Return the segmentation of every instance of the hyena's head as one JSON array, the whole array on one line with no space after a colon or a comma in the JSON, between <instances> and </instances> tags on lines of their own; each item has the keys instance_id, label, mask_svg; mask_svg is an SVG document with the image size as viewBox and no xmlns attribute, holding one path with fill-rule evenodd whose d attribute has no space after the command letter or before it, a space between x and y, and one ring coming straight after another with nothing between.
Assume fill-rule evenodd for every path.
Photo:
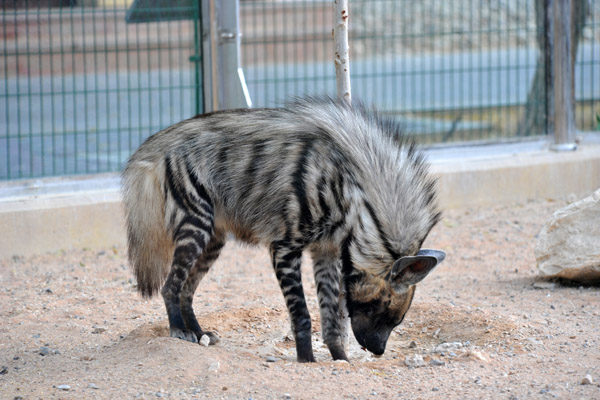
<instances>
[{"instance_id":1,"label":"hyena's head","mask_svg":"<svg viewBox=\"0 0 600 400\"><path fill-rule=\"evenodd\" d=\"M388 276L383 278L364 271L357 271L346 284L348 310L350 315L352 330L359 344L374 354L379 355L384 353L389 336L393 329L401 323L412 302L416 288L415 284L422 280L446 256L443 252L432 250L422 250L414 257L402 257L394 263Z\"/></svg>"}]
</instances>

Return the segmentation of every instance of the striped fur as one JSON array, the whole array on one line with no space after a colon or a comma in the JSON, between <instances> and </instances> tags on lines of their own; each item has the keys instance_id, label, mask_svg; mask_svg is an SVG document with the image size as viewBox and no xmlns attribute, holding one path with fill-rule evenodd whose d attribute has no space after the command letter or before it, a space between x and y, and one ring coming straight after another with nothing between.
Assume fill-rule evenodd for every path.
<instances>
[{"instance_id":1,"label":"striped fur","mask_svg":"<svg viewBox=\"0 0 600 400\"><path fill-rule=\"evenodd\" d=\"M335 359L347 359L340 339L340 324L338 320L338 295L346 290L355 336L364 345L372 339L358 336L373 335L384 341L380 332L371 333L373 325L394 325L401 320L412 299L415 279L408 281L405 274L393 274L404 281L390 279L392 266L400 257L416 255L427 234L440 218L435 199L434 182L428 175L422 153L404 139L397 124L360 105L352 106L332 99L298 99L285 108L223 111L196 117L172 126L150 137L130 159L123 173L124 206L126 211L130 262L137 278L139 291L145 296L152 296L160 289L166 305L172 336L194 341L206 333L199 326L192 309L193 294L200 280L217 257L229 232L243 242L269 246L275 272L289 310L299 361L314 361L310 337L311 327L300 276L300 261L304 249L312 255L322 320L323 337ZM218 340L215 334L208 333L213 344ZM364 304L371 304L373 309L364 312Z\"/></svg>"}]
</instances>

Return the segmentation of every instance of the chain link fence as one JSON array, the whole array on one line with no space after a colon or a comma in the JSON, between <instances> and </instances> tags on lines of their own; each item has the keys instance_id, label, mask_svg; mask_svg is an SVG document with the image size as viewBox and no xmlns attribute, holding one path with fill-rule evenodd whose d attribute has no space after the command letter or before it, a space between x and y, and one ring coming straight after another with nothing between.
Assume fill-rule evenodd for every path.
<instances>
[{"instance_id":1,"label":"chain link fence","mask_svg":"<svg viewBox=\"0 0 600 400\"><path fill-rule=\"evenodd\" d=\"M173 123L202 112L201 27L198 0L159 1L130 0L8 0L2 2L0 36L0 180L118 171L130 153L149 135ZM353 96L399 119L416 139L425 144L476 141L511 140L545 133L542 126L527 123L531 110L547 100L546 92L533 89L540 58L538 0L350 0L351 71ZM282 105L290 96L335 94L335 74L332 58L332 1L296 0L263 1L241 0L242 62L254 107ZM575 74L576 128L585 131L600 130L600 0L574 0L587 4L578 36Z\"/></svg>"},{"instance_id":2,"label":"chain link fence","mask_svg":"<svg viewBox=\"0 0 600 400\"><path fill-rule=\"evenodd\" d=\"M129 1L77 1L73 0L35 1L3 1L0 18L2 42L0 51L0 179L12 179L119 171L128 156L148 135L202 110L202 103L198 102L200 67L193 57L199 58L199 9L197 0L181 6L144 10L143 5L132 14Z\"/></svg>"}]
</instances>

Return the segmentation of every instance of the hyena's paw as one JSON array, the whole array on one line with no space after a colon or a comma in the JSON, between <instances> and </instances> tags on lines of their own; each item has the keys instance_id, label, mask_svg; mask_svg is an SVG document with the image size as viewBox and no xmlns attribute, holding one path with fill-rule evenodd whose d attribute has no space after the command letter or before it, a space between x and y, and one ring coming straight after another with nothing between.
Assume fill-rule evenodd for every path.
<instances>
[{"instance_id":1,"label":"hyena's paw","mask_svg":"<svg viewBox=\"0 0 600 400\"><path fill-rule=\"evenodd\" d=\"M201 332L196 332L196 336L197 336L199 342L202 337L202 336L206 335L209 339L209 345L213 345L217 344L220 340L220 339L215 333L208 331L199 331Z\"/></svg>"},{"instance_id":2,"label":"hyena's paw","mask_svg":"<svg viewBox=\"0 0 600 400\"><path fill-rule=\"evenodd\" d=\"M170 328L170 336L176 338L195 343L198 343L198 338L194 332L188 329Z\"/></svg>"},{"instance_id":3,"label":"hyena's paw","mask_svg":"<svg viewBox=\"0 0 600 400\"><path fill-rule=\"evenodd\" d=\"M334 361L338 361L339 360L349 362L349 360L345 352L343 347L339 346L331 346L329 349L331 354Z\"/></svg>"}]
</instances>

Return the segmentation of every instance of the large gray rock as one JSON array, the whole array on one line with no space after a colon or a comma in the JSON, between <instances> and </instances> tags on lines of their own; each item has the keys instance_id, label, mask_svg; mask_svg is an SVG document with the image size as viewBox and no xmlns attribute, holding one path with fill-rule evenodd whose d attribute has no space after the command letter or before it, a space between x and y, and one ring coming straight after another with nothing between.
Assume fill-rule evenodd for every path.
<instances>
[{"instance_id":1,"label":"large gray rock","mask_svg":"<svg viewBox=\"0 0 600 400\"><path fill-rule=\"evenodd\" d=\"M551 219L545 225L539 235L535 248L535 255L541 275L545 277L554 277L594 284L600 284L600 188L590 196L582 200L556 211Z\"/></svg>"}]
</instances>

